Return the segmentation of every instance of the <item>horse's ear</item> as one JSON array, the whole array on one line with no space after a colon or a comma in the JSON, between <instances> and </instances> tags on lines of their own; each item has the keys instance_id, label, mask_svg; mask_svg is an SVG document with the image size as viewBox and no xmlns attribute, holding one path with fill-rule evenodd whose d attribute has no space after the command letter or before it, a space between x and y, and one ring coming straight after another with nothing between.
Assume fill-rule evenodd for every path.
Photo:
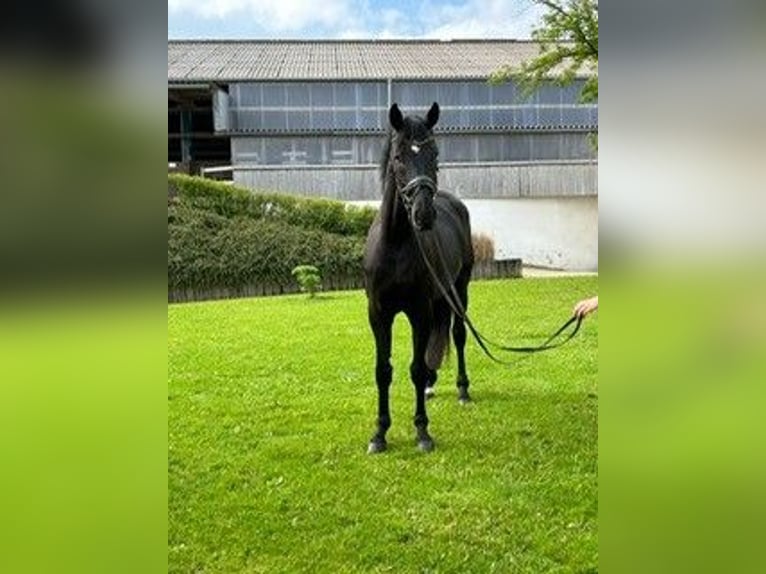
<instances>
[{"instance_id":1,"label":"horse's ear","mask_svg":"<svg viewBox=\"0 0 766 574\"><path fill-rule=\"evenodd\" d=\"M426 120L426 124L429 129L433 128L437 123L439 118L440 110L438 103L434 102L431 107L427 114Z\"/></svg>"},{"instance_id":2,"label":"horse's ear","mask_svg":"<svg viewBox=\"0 0 766 574\"><path fill-rule=\"evenodd\" d=\"M389 111L389 121L392 127L397 131L401 131L404 126L404 119L402 113L398 107L397 103L393 103Z\"/></svg>"}]
</instances>

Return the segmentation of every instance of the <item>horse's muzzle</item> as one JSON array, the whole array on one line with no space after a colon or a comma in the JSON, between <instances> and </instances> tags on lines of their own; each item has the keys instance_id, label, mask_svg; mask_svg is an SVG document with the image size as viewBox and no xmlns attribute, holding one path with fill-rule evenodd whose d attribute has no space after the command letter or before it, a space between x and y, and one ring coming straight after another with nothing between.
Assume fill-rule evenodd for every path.
<instances>
[{"instance_id":1,"label":"horse's muzzle","mask_svg":"<svg viewBox=\"0 0 766 574\"><path fill-rule=\"evenodd\" d=\"M433 205L433 200L437 190L436 184L433 179L425 175L420 175L409 181L400 191L400 195L409 214L411 223L417 231L432 229L436 216L436 211Z\"/></svg>"},{"instance_id":2,"label":"horse's muzzle","mask_svg":"<svg viewBox=\"0 0 766 574\"><path fill-rule=\"evenodd\" d=\"M416 207L412 212L411 220L414 227L419 231L430 230L433 226L436 214L435 211L432 207L428 208L423 207L419 209Z\"/></svg>"}]
</instances>

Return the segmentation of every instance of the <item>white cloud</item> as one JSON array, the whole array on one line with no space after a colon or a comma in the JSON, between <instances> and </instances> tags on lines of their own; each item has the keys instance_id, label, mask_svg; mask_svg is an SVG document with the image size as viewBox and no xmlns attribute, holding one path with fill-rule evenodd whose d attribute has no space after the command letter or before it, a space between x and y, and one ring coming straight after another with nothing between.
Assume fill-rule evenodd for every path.
<instances>
[{"instance_id":1,"label":"white cloud","mask_svg":"<svg viewBox=\"0 0 766 574\"><path fill-rule=\"evenodd\" d=\"M541 9L530 0L429 0L407 3L398 0L382 4L366 0L168 0L169 15L173 17L189 16L217 22L216 29L225 29L230 21L233 29L241 26L243 22L252 23L253 30L275 37L282 35L333 38L435 38L444 39L508 37L518 38L529 37L532 26L539 21Z\"/></svg>"},{"instance_id":2,"label":"white cloud","mask_svg":"<svg viewBox=\"0 0 766 574\"><path fill-rule=\"evenodd\" d=\"M182 0L168 0L168 11L176 14L184 12L208 19L216 18L221 20L236 17L252 17L257 27L279 31L294 31L317 25L330 28L338 28L350 25L353 19L352 1L348 0Z\"/></svg>"},{"instance_id":3,"label":"white cloud","mask_svg":"<svg viewBox=\"0 0 766 574\"><path fill-rule=\"evenodd\" d=\"M374 9L374 3L364 3L367 9L360 11L367 33L361 35L357 33L355 37L372 37L380 39L421 38L455 39L478 38L528 38L532 28L539 20L542 9L530 0L466 0L456 3L437 0L427 0L420 3L413 3L411 10L405 11L395 8ZM354 37L353 33L348 31L340 33L344 37Z\"/></svg>"},{"instance_id":4,"label":"white cloud","mask_svg":"<svg viewBox=\"0 0 766 574\"><path fill-rule=\"evenodd\" d=\"M488 38L493 37L514 38L529 37L533 25L538 22L541 9L529 0L469 0L460 4L444 4L432 2L425 2L420 11L422 21L429 25L423 36L430 38L448 39L469 38Z\"/></svg>"}]
</instances>

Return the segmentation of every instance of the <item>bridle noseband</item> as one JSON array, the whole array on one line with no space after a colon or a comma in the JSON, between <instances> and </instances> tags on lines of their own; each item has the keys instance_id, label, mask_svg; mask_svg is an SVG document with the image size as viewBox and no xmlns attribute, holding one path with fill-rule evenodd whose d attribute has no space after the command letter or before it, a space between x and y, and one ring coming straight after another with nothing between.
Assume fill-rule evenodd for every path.
<instances>
[{"instance_id":1,"label":"bridle noseband","mask_svg":"<svg viewBox=\"0 0 766 574\"><path fill-rule=\"evenodd\" d=\"M415 191L420 188L425 188L430 193L432 198L437 192L437 186L433 179L425 175L421 175L415 177L399 190L399 194L408 212L410 211L415 197Z\"/></svg>"}]
</instances>

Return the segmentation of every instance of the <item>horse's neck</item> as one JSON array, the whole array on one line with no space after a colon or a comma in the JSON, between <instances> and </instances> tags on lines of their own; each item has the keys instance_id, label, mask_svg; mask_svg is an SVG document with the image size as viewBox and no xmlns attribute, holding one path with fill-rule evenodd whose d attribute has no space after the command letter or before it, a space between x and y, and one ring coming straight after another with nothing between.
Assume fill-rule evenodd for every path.
<instances>
[{"instance_id":1,"label":"horse's neck","mask_svg":"<svg viewBox=\"0 0 766 574\"><path fill-rule=\"evenodd\" d=\"M408 224L406 212L398 200L393 178L389 176L385 178L383 186L383 199L381 207L381 218L383 235L383 239L388 242L395 243L403 240L410 235L411 231Z\"/></svg>"}]
</instances>

